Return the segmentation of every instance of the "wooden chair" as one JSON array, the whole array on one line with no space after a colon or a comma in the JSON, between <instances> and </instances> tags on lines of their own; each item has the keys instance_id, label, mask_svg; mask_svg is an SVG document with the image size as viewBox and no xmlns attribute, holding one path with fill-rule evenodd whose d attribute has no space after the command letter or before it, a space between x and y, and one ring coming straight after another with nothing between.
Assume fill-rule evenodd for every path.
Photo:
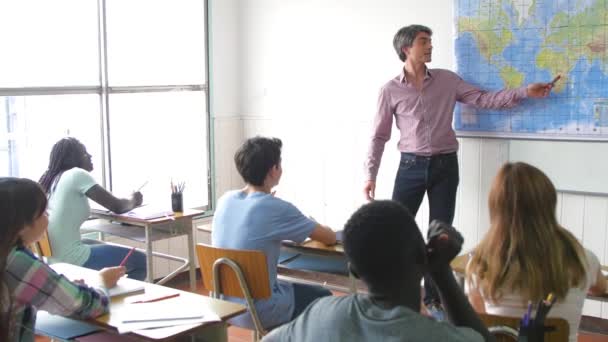
<instances>
[{"instance_id":1,"label":"wooden chair","mask_svg":"<svg viewBox=\"0 0 608 342\"><path fill-rule=\"evenodd\" d=\"M495 337L497 342L508 341L518 341L518 331L521 318L519 317L511 317L486 314L481 314L480 312L479 316L486 326ZM552 331L545 333L544 340L554 342L568 342L569 338L569 324L565 319L559 318L547 318L544 325L556 328Z\"/></svg>"},{"instance_id":2,"label":"wooden chair","mask_svg":"<svg viewBox=\"0 0 608 342\"><path fill-rule=\"evenodd\" d=\"M222 295L246 299L248 309L255 327L254 336L254 341L257 341L266 334L254 305L254 299L267 299L271 297L271 291L265 253L261 251L226 249L198 243L196 247L197 256L202 275L204 288L211 292L212 297L218 298Z\"/></svg>"},{"instance_id":3,"label":"wooden chair","mask_svg":"<svg viewBox=\"0 0 608 342\"><path fill-rule=\"evenodd\" d=\"M48 234L49 233L45 232L42 238L38 241L30 245L29 249L40 257L43 257L47 258L52 256L52 252Z\"/></svg>"}]
</instances>

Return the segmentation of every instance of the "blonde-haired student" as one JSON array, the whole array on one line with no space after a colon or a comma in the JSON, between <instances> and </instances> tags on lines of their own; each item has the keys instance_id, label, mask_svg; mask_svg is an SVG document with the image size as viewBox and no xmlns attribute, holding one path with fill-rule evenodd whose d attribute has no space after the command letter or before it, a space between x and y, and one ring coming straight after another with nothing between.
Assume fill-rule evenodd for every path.
<instances>
[{"instance_id":1,"label":"blonde-haired student","mask_svg":"<svg viewBox=\"0 0 608 342\"><path fill-rule=\"evenodd\" d=\"M489 197L490 227L484 238L475 249L467 269L467 285L469 289L469 299L477 311L500 315L523 317L529 302L536 303L551 293L558 299L548 316L567 319L570 326L569 341L576 341L584 301L587 294L603 294L606 290L606 280L603 276L597 256L582 246L570 232L558 224L555 213L557 201L556 190L549 178L537 168L525 163L506 163L499 171L493 183Z\"/></svg>"},{"instance_id":2,"label":"blonde-haired student","mask_svg":"<svg viewBox=\"0 0 608 342\"><path fill-rule=\"evenodd\" d=\"M35 256L25 247L39 240L46 231L48 225L47 208L47 198L41 187L35 182L28 179L8 177L0 177L0 341L24 342L35 341L33 332L37 310L44 310L54 314L79 318L93 318L108 312L108 298L104 290L91 288L84 285L73 283L55 272L46 264ZM112 288L125 272L125 267L113 267L100 270L101 281L108 288Z\"/></svg>"}]
</instances>

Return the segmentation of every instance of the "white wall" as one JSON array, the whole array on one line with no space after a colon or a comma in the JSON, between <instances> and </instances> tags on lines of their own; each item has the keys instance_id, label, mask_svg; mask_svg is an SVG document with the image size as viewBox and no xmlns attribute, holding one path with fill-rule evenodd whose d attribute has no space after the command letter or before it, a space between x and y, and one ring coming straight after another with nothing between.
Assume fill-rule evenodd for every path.
<instances>
[{"instance_id":1,"label":"white wall","mask_svg":"<svg viewBox=\"0 0 608 342\"><path fill-rule=\"evenodd\" d=\"M209 2L210 20L210 89L211 123L214 134L214 150L215 170L213 170L213 178L215 182L215 193L217 198L227 190L237 188L243 184L235 169L232 157L243 139L241 97L241 73L244 68L241 58L241 24L239 0L215 0Z\"/></svg>"},{"instance_id":2,"label":"white wall","mask_svg":"<svg viewBox=\"0 0 608 342\"><path fill-rule=\"evenodd\" d=\"M434 56L430 67L453 69L454 63L452 17L454 1L438 0L417 1L397 0L213 0L213 7L213 111L216 133L216 173L217 195L243 184L234 169L232 158L234 151L244 138L258 134L276 136L284 141L283 158L284 176L276 194L293 202L304 212L337 229L341 228L346 219L362 202L362 167L366 152L379 88L399 72L401 64L392 48L392 37L400 27L414 23L426 24L433 29ZM460 138L460 181L454 225L462 231L466 240L464 249L470 249L479 241L488 228L487 197L490 184L499 167L509 158L509 140L504 140ZM598 256L603 264L607 264L608 252L607 232L608 199L560 194L559 217L562 223L577 234ZM378 179L377 198L389 198L399 156L394 138L387 143ZM586 306L585 313L608 316L608 308L595 303ZM429 214L424 201L417 219L425 231Z\"/></svg>"}]
</instances>

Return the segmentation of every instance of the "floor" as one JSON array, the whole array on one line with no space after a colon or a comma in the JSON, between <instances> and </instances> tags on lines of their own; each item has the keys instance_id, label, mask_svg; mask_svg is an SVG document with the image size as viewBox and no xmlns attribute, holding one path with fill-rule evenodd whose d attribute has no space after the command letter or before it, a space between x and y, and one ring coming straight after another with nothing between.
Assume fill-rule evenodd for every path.
<instances>
[{"instance_id":1,"label":"floor","mask_svg":"<svg viewBox=\"0 0 608 342\"><path fill-rule=\"evenodd\" d=\"M248 342L252 341L252 334L250 330L240 328L232 326L228 330L228 342ZM578 342L608 342L608 335L604 335L589 333L579 333ZM189 283L185 277L181 280L173 281L169 286L185 290L189 290ZM202 288L200 280L197 283L197 292L206 295L209 293ZM37 337L35 342L49 342L50 339L43 337ZM344 295L341 293L333 293L336 295Z\"/></svg>"}]
</instances>

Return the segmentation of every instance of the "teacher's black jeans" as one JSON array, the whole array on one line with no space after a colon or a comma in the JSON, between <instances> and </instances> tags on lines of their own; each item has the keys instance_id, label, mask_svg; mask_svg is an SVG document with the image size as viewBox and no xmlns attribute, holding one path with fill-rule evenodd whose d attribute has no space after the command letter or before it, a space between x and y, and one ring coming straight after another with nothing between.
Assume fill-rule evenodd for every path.
<instances>
[{"instance_id":1,"label":"teacher's black jeans","mask_svg":"<svg viewBox=\"0 0 608 342\"><path fill-rule=\"evenodd\" d=\"M416 215L425 194L428 193L429 209L429 222L437 219L452 225L455 209L456 194L459 181L459 170L456 152L446 154L441 154L430 156L420 156L409 153L402 153L394 185L392 199L401 203L409 209L412 215ZM429 275L425 273L424 282L425 291L424 302L427 305L435 302L439 303L440 299L433 281Z\"/></svg>"}]
</instances>

